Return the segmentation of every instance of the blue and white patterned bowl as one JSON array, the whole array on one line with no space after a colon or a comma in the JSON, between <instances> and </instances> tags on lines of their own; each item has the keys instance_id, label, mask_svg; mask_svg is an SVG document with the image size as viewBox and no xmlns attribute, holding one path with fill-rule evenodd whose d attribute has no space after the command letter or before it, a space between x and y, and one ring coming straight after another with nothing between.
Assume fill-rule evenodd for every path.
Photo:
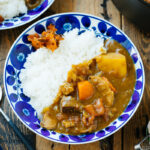
<instances>
[{"instance_id":1,"label":"blue and white patterned bowl","mask_svg":"<svg viewBox=\"0 0 150 150\"><path fill-rule=\"evenodd\" d=\"M13 110L17 116L23 123L27 127L35 133L47 139L58 142L62 143L73 144L80 144L92 142L102 139L114 133L126 124L133 115L137 109L140 103L144 89L145 79L143 64L140 56L136 48L129 38L121 31L116 27L110 23L100 18L91 15L78 13L66 13L62 14L59 14L47 17L39 21L32 25L23 32L17 39L12 46L8 55L6 61L4 69L4 85L7 98ZM33 107L29 104L30 98L23 94L23 89L19 88L21 83L19 79L20 70L23 68L23 64L25 63L27 55L35 51L33 47L32 47L30 43L27 39L27 35L35 33L41 34L46 28L50 24L54 24L58 30L57 33L63 34L64 32L72 30L74 28L79 28L81 34L85 30L94 30L96 36L99 36L106 39L109 38L115 39L125 47L132 58L133 59L136 71L136 82L133 94L128 105L122 114L107 127L99 131L93 133L80 135L77 136L62 134L52 131L47 130L41 127L39 119L37 118L37 114Z\"/></svg>"},{"instance_id":2,"label":"blue and white patterned bowl","mask_svg":"<svg viewBox=\"0 0 150 150\"><path fill-rule=\"evenodd\" d=\"M19 16L14 17L10 19L6 19L1 23L0 24L0 30L2 30L14 28L25 24L30 22L31 21L35 19L42 14L51 6L54 1L55 0L43 0L43 1L39 6L34 9L26 11L28 12L24 14L20 14Z\"/></svg>"}]
</instances>

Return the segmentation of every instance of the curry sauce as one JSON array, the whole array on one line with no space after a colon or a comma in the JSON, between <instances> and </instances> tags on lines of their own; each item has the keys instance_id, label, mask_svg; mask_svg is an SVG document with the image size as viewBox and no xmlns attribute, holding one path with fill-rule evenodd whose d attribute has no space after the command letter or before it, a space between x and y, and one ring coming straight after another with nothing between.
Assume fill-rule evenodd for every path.
<instances>
[{"instance_id":1,"label":"curry sauce","mask_svg":"<svg viewBox=\"0 0 150 150\"><path fill-rule=\"evenodd\" d=\"M55 99L55 103L51 106L44 109L43 112L43 118L41 124L44 128L51 129L61 133L65 133L69 134L76 135L89 132L93 132L104 128L110 124L114 120L124 111L132 96L135 84L136 75L134 66L133 61L124 47L117 42L113 40L105 41L105 47L107 51L107 54L102 55L77 65L73 65L71 70L68 73L67 79L64 83L60 88L58 93ZM107 66L111 62L108 68L102 67L101 69L101 63ZM116 60L113 58L110 61L111 57L115 57L116 57ZM118 65L114 64L117 62L112 62L117 61ZM119 70L118 66L121 68Z\"/></svg>"}]
</instances>

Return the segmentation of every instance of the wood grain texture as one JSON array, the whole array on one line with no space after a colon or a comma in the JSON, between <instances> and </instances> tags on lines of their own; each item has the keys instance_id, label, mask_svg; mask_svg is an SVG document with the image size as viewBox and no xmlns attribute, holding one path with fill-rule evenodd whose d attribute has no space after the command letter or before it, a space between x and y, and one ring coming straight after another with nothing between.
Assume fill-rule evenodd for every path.
<instances>
[{"instance_id":1,"label":"wood grain texture","mask_svg":"<svg viewBox=\"0 0 150 150\"><path fill-rule=\"evenodd\" d=\"M112 150L133 150L134 145L138 143L145 135L145 130L147 123L150 118L150 72L149 74L150 68L150 34L145 34L134 25L121 15L117 9L116 9L111 0L55 0L54 4L42 15L38 18L32 22L22 27L15 29L0 31L0 84L3 88L3 77L2 79L4 63L8 52L11 46L15 40L23 30L29 26L34 22L38 21L40 19L53 14L67 12L78 12L87 13L101 17L106 19L118 27L123 29L123 30L131 39L137 47L143 60L145 69L146 77L146 83L145 90L141 104L137 111L131 120L127 124L124 128L120 130L113 135L101 141L96 142L88 144L80 145L66 145L52 142L44 139L34 134L30 131L19 121L10 108L5 96L4 91L3 92L3 100L2 107L4 111L12 120L25 135L29 139L33 145L36 145L36 150ZM4 150L26 150L26 149L20 140L6 122L2 116L0 116L0 144Z\"/></svg>"},{"instance_id":2,"label":"wood grain texture","mask_svg":"<svg viewBox=\"0 0 150 150\"><path fill-rule=\"evenodd\" d=\"M18 27L20 28L15 29L0 31L0 85L3 88L3 70L6 57L9 50L11 46L15 40L24 29L23 27ZM4 119L0 114L0 144L4 150L6 149L11 150L24 150L26 149L19 138L16 135L13 130ZM35 144L35 134L34 134L25 127L17 118L12 111L8 103L3 89L3 101L1 105L1 106L4 111L17 126L23 133L31 142L34 146ZM27 28L27 25L26 26Z\"/></svg>"},{"instance_id":3,"label":"wood grain texture","mask_svg":"<svg viewBox=\"0 0 150 150\"><path fill-rule=\"evenodd\" d=\"M150 72L149 74L150 68L150 36L148 33L146 34L143 32L138 28L131 22L129 21L124 17L122 17L122 28L124 32L128 35L136 46L142 58L144 65L146 77L145 81L146 81L144 94L143 97L142 101L137 111L133 117L125 127L124 126L123 133L123 148L124 150L128 148L128 150L132 150L134 145L138 143L146 134L146 128L148 121L150 118L150 79Z\"/></svg>"},{"instance_id":4,"label":"wood grain texture","mask_svg":"<svg viewBox=\"0 0 150 150\"><path fill-rule=\"evenodd\" d=\"M120 130L116 132L113 136L113 150L122 150L122 129L120 129Z\"/></svg>"},{"instance_id":5,"label":"wood grain texture","mask_svg":"<svg viewBox=\"0 0 150 150\"><path fill-rule=\"evenodd\" d=\"M50 142L50 141L43 139L45 138L41 138L38 136L36 136L36 143L38 143L37 148L36 146L36 150L44 150L51 149L52 148L53 142Z\"/></svg>"},{"instance_id":6,"label":"wood grain texture","mask_svg":"<svg viewBox=\"0 0 150 150\"><path fill-rule=\"evenodd\" d=\"M76 145L71 145L70 150L101 150L100 145L100 143L99 142L95 142L93 143L88 144Z\"/></svg>"},{"instance_id":7,"label":"wood grain texture","mask_svg":"<svg viewBox=\"0 0 150 150\"><path fill-rule=\"evenodd\" d=\"M107 5L107 10L109 19L107 20L109 21L118 27L121 28L121 22L122 20L120 12L119 12L113 4L111 0L108 0Z\"/></svg>"}]
</instances>

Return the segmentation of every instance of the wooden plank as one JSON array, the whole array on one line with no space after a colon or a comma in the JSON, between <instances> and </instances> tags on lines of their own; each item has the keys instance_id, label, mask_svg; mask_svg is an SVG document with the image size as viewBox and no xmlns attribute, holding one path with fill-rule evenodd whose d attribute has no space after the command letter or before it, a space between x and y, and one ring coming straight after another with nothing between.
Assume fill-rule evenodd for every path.
<instances>
[{"instance_id":1,"label":"wooden plank","mask_svg":"<svg viewBox=\"0 0 150 150\"><path fill-rule=\"evenodd\" d=\"M116 132L113 136L113 149L116 150L121 150L122 148L122 129L120 129L120 130Z\"/></svg>"},{"instance_id":2,"label":"wooden plank","mask_svg":"<svg viewBox=\"0 0 150 150\"><path fill-rule=\"evenodd\" d=\"M122 22L121 18L121 14L120 13L116 8L111 0L108 0L107 6L107 10L109 19L110 22L120 28L121 28L121 20Z\"/></svg>"},{"instance_id":3,"label":"wooden plank","mask_svg":"<svg viewBox=\"0 0 150 150\"><path fill-rule=\"evenodd\" d=\"M145 136L145 132L146 126L150 117L150 82L149 77L150 79L150 72L149 74L150 68L150 35L144 33L133 24L124 17L123 16L122 26L125 33L130 37L133 42L137 47L137 48L140 53L141 57L142 57L145 69L146 77L146 81L145 90L142 101L137 111L134 116L124 128L123 144L123 148L124 150L129 149L127 150L132 150L135 144L136 144Z\"/></svg>"},{"instance_id":4,"label":"wooden plank","mask_svg":"<svg viewBox=\"0 0 150 150\"><path fill-rule=\"evenodd\" d=\"M101 150L99 142L95 142L93 143L86 144L78 145L71 145L70 150Z\"/></svg>"},{"instance_id":5,"label":"wooden plank","mask_svg":"<svg viewBox=\"0 0 150 150\"><path fill-rule=\"evenodd\" d=\"M53 144L53 142L52 142L40 137L37 135L36 138L36 143L39 143L37 144L39 145L36 144L36 150L44 150L51 149Z\"/></svg>"},{"instance_id":6,"label":"wooden plank","mask_svg":"<svg viewBox=\"0 0 150 150\"><path fill-rule=\"evenodd\" d=\"M20 28L1 31L0 32L0 84L3 88L3 71L5 59L10 48L14 41L18 36L24 29L23 27L19 27ZM24 150L26 149L20 139L19 139L11 128L1 115L0 116L1 119L0 124L0 145L1 145L3 149L16 150ZM4 111L17 126L29 140L34 146L35 144L35 134L28 130L17 118L12 111L8 103L3 89L3 101L1 106ZM24 26L24 27L28 27L26 26L28 25Z\"/></svg>"},{"instance_id":7,"label":"wooden plank","mask_svg":"<svg viewBox=\"0 0 150 150\"><path fill-rule=\"evenodd\" d=\"M73 0L73 11L84 13L88 13L94 15L98 15L96 16L102 17L101 13L103 12L103 8L101 7L101 3L103 3L103 1L101 0L91 0L93 1L89 0Z\"/></svg>"},{"instance_id":8,"label":"wooden plank","mask_svg":"<svg viewBox=\"0 0 150 150\"><path fill-rule=\"evenodd\" d=\"M66 144L62 144L56 143L53 145L53 150L69 150L70 148L70 146Z\"/></svg>"},{"instance_id":9,"label":"wooden plank","mask_svg":"<svg viewBox=\"0 0 150 150\"><path fill-rule=\"evenodd\" d=\"M40 137L40 136L37 135L36 138L36 150L69 150L69 145L62 144L56 143L53 142Z\"/></svg>"},{"instance_id":10,"label":"wooden plank","mask_svg":"<svg viewBox=\"0 0 150 150\"><path fill-rule=\"evenodd\" d=\"M105 18L105 16L104 12L106 11L110 19L109 21L110 21L116 25L116 26L120 27L120 14L116 9L112 3L111 0L108 0L108 2L104 0L71 0L66 0L65 2L61 0L56 0L50 9L44 14L49 15L50 15L54 13L69 12L71 11L76 12L88 13L100 17ZM111 147L107 145L111 145L112 146L110 142L113 137L111 136L108 140L104 140L99 143L100 142L90 143L92 144L76 145L71 145L70 148L72 150L80 149L84 150L92 148L95 149L103 149L109 147L109 148ZM36 146L38 149L38 145L43 144L41 145L46 145L47 141L37 136L36 140L37 138ZM121 130L118 135L117 133L115 136L115 142L113 143L118 143L119 148L121 145L121 141L118 142L119 139L121 135ZM52 149L59 147L59 149L65 145L53 143ZM40 139L41 140L43 141L39 144ZM69 147L65 146L66 149ZM104 5L105 4L107 5Z\"/></svg>"}]
</instances>

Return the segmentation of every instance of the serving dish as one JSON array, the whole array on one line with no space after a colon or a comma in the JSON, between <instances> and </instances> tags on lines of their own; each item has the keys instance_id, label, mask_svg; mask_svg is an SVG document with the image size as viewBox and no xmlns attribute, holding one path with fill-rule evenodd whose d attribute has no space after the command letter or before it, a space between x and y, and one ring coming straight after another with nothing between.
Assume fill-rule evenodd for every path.
<instances>
[{"instance_id":1,"label":"serving dish","mask_svg":"<svg viewBox=\"0 0 150 150\"><path fill-rule=\"evenodd\" d=\"M150 32L150 20L149 22L150 14L150 4L147 2L143 0L120 0L122 1L118 0L112 0L113 2L116 6L123 14L124 15L142 29L143 29L148 32Z\"/></svg>"},{"instance_id":2,"label":"serving dish","mask_svg":"<svg viewBox=\"0 0 150 150\"><path fill-rule=\"evenodd\" d=\"M142 98L144 88L145 80L144 70L142 61L137 49L128 37L119 29L110 23L98 17L86 14L78 13L65 13L61 14L57 14L43 19L35 23L25 30L17 39L12 46L10 50L5 63L4 72L4 86L7 98L13 110L17 116L23 123L27 127L32 131L37 134L49 140L62 143L71 144L80 144L92 142L103 139L110 135L114 133L126 124L133 115L137 109L139 105ZM64 34L66 31L70 31L74 28L78 28L81 32L85 30L94 30L96 36L99 36L105 39L110 38L117 40L121 44L125 47L132 58L134 62L136 73L136 82L134 92L132 96L128 105L122 114L107 127L99 131L93 133L85 134L74 136L72 135L62 134L52 131L47 130L41 127L39 119L37 118L37 114L33 107L29 104L30 98L26 97L23 93L23 89L20 88L20 82L19 75L24 63L25 63L27 55L34 51L34 49L31 45L27 38L28 34L38 33L38 34L42 33L49 24L54 24L58 30L57 32L60 34Z\"/></svg>"},{"instance_id":3,"label":"serving dish","mask_svg":"<svg viewBox=\"0 0 150 150\"><path fill-rule=\"evenodd\" d=\"M39 6L31 10L28 10L27 13L23 14L21 14L18 16L14 17L10 19L6 19L1 23L0 24L0 30L10 29L13 28L24 25L24 24L28 23L33 20L35 19L42 14L51 6L54 1L55 0L44 0Z\"/></svg>"}]
</instances>

